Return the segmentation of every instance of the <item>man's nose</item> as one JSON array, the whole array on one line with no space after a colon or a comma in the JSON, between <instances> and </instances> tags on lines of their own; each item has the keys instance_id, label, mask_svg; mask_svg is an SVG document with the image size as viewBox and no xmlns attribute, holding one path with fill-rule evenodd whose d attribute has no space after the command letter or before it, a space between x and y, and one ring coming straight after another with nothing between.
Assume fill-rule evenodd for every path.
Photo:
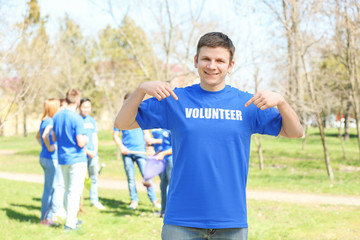
<instances>
[{"instance_id":1,"label":"man's nose","mask_svg":"<svg viewBox=\"0 0 360 240\"><path fill-rule=\"evenodd\" d=\"M216 68L216 64L214 60L213 60L209 62L208 67L210 69L215 69Z\"/></svg>"}]
</instances>

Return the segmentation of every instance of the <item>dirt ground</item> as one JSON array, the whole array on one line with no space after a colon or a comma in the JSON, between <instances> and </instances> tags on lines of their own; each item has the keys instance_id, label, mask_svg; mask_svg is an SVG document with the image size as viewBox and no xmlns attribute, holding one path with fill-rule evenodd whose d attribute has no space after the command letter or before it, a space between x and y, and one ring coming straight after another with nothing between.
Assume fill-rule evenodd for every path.
<instances>
[{"instance_id":1,"label":"dirt ground","mask_svg":"<svg viewBox=\"0 0 360 240\"><path fill-rule=\"evenodd\" d=\"M360 206L360 197L343 196L339 196L319 194L311 194L287 192L274 191L247 190L247 199L263 200L276 201L294 203L326 204L335 205L347 205ZM43 175L33 174L12 173L6 172L0 172L0 178L4 179L37 183L43 183L44 179ZM119 180L104 179L100 177L99 180L99 188L102 188L118 190L124 190L128 189L127 182ZM138 191L146 191L146 188L142 185L141 181L136 182ZM155 184L156 191L160 191L159 184Z\"/></svg>"}]
</instances>

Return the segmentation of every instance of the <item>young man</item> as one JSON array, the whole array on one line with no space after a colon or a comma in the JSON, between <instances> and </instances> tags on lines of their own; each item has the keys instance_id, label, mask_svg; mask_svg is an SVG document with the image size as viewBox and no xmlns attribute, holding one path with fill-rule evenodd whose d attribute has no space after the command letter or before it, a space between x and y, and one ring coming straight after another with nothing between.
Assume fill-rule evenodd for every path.
<instances>
[{"instance_id":1,"label":"young man","mask_svg":"<svg viewBox=\"0 0 360 240\"><path fill-rule=\"evenodd\" d=\"M87 158L87 165L89 177L91 179L90 196L91 205L101 210L107 209L99 202L98 191L98 175L100 167L99 165L98 148L98 139L96 121L93 117L89 115L91 111L92 105L90 98L82 98L80 102L80 114L84 121L84 128L86 132L86 135L90 141L86 144L85 151Z\"/></svg>"},{"instance_id":2,"label":"young man","mask_svg":"<svg viewBox=\"0 0 360 240\"><path fill-rule=\"evenodd\" d=\"M189 87L172 90L169 84L162 82L143 82L124 104L117 116L115 122L115 126L120 129L130 129L140 127L144 129L163 128L171 130L173 157L174 164L170 182L167 205L162 233L162 239L191 239L196 236L200 239L207 239L211 236L218 239L247 239L247 226L246 191L251 135L255 133L275 135L279 135L290 138L297 138L302 136L303 130L296 113L280 94L266 90L257 92L253 95L239 90L225 84L225 76L231 73L234 63L233 58L235 49L231 41L225 34L215 32L206 34L199 39L194 62L200 77L200 83ZM146 93L155 97L142 102Z\"/></svg>"},{"instance_id":3,"label":"young man","mask_svg":"<svg viewBox=\"0 0 360 240\"><path fill-rule=\"evenodd\" d=\"M67 212L65 227L65 229L77 229L78 225L83 222L77 220L77 213L79 209L80 197L82 193L83 189L86 172L87 160L84 148L88 141L84 127L84 123L82 118L76 111L81 99L81 94L79 90L71 89L66 93L66 99L68 104L67 108L59 112L53 117L54 141L57 141L58 153L58 160L63 173L65 188L65 204Z\"/></svg>"}]
</instances>

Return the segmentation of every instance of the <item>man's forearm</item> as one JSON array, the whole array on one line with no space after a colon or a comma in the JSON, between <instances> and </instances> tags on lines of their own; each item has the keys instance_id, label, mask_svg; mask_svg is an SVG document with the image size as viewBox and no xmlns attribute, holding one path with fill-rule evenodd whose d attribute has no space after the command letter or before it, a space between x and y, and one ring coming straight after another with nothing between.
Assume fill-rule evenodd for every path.
<instances>
[{"instance_id":1,"label":"man's forearm","mask_svg":"<svg viewBox=\"0 0 360 240\"><path fill-rule=\"evenodd\" d=\"M280 105L278 105L278 109L282 117L282 129L279 135L289 138L298 138L302 137L303 133L303 128L296 113L289 104L285 101Z\"/></svg>"},{"instance_id":2,"label":"man's forearm","mask_svg":"<svg viewBox=\"0 0 360 240\"><path fill-rule=\"evenodd\" d=\"M138 123L136 121L136 114L137 116L139 106L144 98L146 93L140 88L142 87L138 87L135 91L136 92L132 93L128 99L124 101L124 103L115 120L115 127L122 130L133 129L139 127Z\"/></svg>"}]
</instances>

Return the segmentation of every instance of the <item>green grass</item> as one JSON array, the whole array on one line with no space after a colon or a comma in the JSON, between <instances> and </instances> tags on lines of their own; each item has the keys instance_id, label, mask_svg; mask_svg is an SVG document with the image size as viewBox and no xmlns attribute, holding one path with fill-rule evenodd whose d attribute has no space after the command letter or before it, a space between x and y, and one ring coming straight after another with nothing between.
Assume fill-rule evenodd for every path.
<instances>
[{"instance_id":1,"label":"green grass","mask_svg":"<svg viewBox=\"0 0 360 240\"><path fill-rule=\"evenodd\" d=\"M64 222L57 228L43 226L39 224L40 218L40 200L42 192L42 185L38 184L19 182L7 180L0 180L1 193L0 208L0 230L2 238L7 240L36 239L40 240L45 239L118 239L143 240L160 239L162 220L155 215L151 204L144 192L139 193L140 204L137 210L131 211L127 208L129 199L127 191L120 191L100 189L101 202L108 208L104 211L100 211L90 206L87 189L84 193L85 198L84 205L86 212L79 215L79 219L85 221L80 230L72 232L64 232L63 227ZM360 239L360 219L356 213L360 212L360 207L322 205L292 204L268 201L262 201L248 200L249 239L276 240L281 239L285 240L308 239L316 240L325 239Z\"/></svg>"},{"instance_id":2,"label":"green grass","mask_svg":"<svg viewBox=\"0 0 360 240\"><path fill-rule=\"evenodd\" d=\"M159 239L162 224L162 220L154 214L155 210L144 192L139 192L140 203L138 208L134 211L128 210L128 205L129 199L127 191L104 190L100 189L99 194L101 196L100 200L108 209L104 211L100 211L90 206L87 189L83 191L85 198L84 203L85 213L82 213L77 217L85 222L79 231L69 232L64 232L64 221L59 228L48 227L40 225L40 212L42 188L41 184L26 183L6 180L0 180L1 193L0 210L0 231L3 239L58 239L145 239Z\"/></svg>"},{"instance_id":3,"label":"green grass","mask_svg":"<svg viewBox=\"0 0 360 240\"><path fill-rule=\"evenodd\" d=\"M265 166L264 170L260 171L258 165L258 156L256 146L254 142L252 144L250 158L250 163L248 181L248 189L261 189L268 190L277 189L285 191L307 192L331 194L352 195L360 196L360 163L357 145L357 140L353 132L351 140L345 143L347 159L344 160L340 142L337 136L337 129L329 129L326 138L328 148L332 167L335 177L334 181L329 180L324 159L324 155L320 137L316 129L310 129L306 141L305 150L302 149L302 139L293 139L277 138L266 136L262 136L262 146Z\"/></svg>"},{"instance_id":4,"label":"green grass","mask_svg":"<svg viewBox=\"0 0 360 240\"><path fill-rule=\"evenodd\" d=\"M248 182L248 189L276 190L344 195L353 195L360 196L360 163L357 145L357 141L354 128L352 129L350 141L345 142L345 146L347 159L343 160L343 155L339 138L337 136L337 129L326 129L327 133L326 138L333 170L335 177L335 181L329 181L324 161L324 156L321 142L318 130L313 128L308 130L308 136L306 140L305 150L302 149L302 139L287 139L280 137L276 138L269 136L263 136L262 144L265 167L264 171L259 170L256 146L253 141L251 148ZM0 137L0 171L43 174L39 162L40 145L36 142L34 133L26 137ZM123 160L117 158L117 152L115 144L112 139L112 131L99 131L99 151L100 161L106 164L107 166L102 173L102 178L121 180L126 180L126 177L123 166ZM136 169L136 176L140 178L140 173ZM1 154L3 152L9 154Z\"/></svg>"}]
</instances>

